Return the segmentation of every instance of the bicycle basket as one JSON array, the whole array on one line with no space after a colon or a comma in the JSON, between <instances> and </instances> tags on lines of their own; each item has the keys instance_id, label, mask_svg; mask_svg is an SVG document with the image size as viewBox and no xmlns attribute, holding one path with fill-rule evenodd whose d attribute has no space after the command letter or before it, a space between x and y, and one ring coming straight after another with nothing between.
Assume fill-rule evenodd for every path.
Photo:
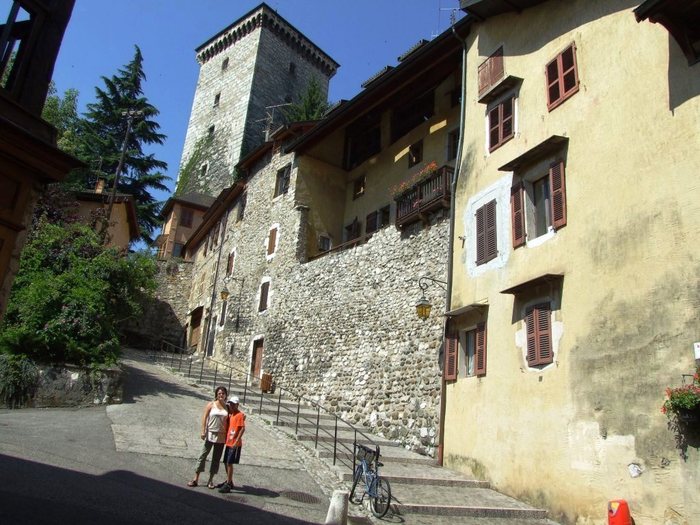
<instances>
[{"instance_id":1,"label":"bicycle basket","mask_svg":"<svg viewBox=\"0 0 700 525\"><path fill-rule=\"evenodd\" d=\"M356 457L358 461L365 460L369 464L373 463L376 459L376 451L360 445L356 450Z\"/></svg>"}]
</instances>

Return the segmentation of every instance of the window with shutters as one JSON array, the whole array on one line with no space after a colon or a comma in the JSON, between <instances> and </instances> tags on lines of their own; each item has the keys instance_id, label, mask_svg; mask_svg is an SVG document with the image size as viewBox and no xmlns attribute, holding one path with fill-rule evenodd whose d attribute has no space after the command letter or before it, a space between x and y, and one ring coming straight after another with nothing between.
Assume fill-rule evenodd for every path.
<instances>
[{"instance_id":1,"label":"window with shutters","mask_svg":"<svg viewBox=\"0 0 700 525\"><path fill-rule=\"evenodd\" d=\"M552 163L544 176L538 170L520 177L516 182L511 190L511 220L513 243L514 248L524 245L529 241L538 238L555 231L566 225L567 219L565 171L564 162L559 160Z\"/></svg>"},{"instance_id":2,"label":"window with shutters","mask_svg":"<svg viewBox=\"0 0 700 525\"><path fill-rule=\"evenodd\" d=\"M475 328L450 333L446 336L445 343L444 376L446 380L456 379L460 373L465 377L481 377L486 375L486 323L478 323Z\"/></svg>"},{"instance_id":3,"label":"window with shutters","mask_svg":"<svg viewBox=\"0 0 700 525\"><path fill-rule=\"evenodd\" d=\"M367 234L370 234L389 225L390 221L390 205L387 205L371 213L366 216L365 230Z\"/></svg>"},{"instance_id":4,"label":"window with shutters","mask_svg":"<svg viewBox=\"0 0 700 525\"><path fill-rule=\"evenodd\" d=\"M354 240L360 237L362 224L356 217L353 222L346 226L345 227L345 237L344 241L347 242Z\"/></svg>"},{"instance_id":5,"label":"window with shutters","mask_svg":"<svg viewBox=\"0 0 700 525\"><path fill-rule=\"evenodd\" d=\"M527 342L526 360L529 367L534 367L548 364L553 362L551 318L552 317L551 306L549 302L545 302L530 307L526 309L525 318L525 323Z\"/></svg>"},{"instance_id":6,"label":"window with shutters","mask_svg":"<svg viewBox=\"0 0 700 525\"><path fill-rule=\"evenodd\" d=\"M515 98L511 96L492 107L488 112L488 128L489 132L488 141L490 152L498 148L514 136L514 118Z\"/></svg>"},{"instance_id":7,"label":"window with shutters","mask_svg":"<svg viewBox=\"0 0 700 525\"><path fill-rule=\"evenodd\" d=\"M495 258L498 254L497 245L496 214L496 201L495 199L477 209L476 214L476 265L483 264Z\"/></svg>"},{"instance_id":8,"label":"window with shutters","mask_svg":"<svg viewBox=\"0 0 700 525\"><path fill-rule=\"evenodd\" d=\"M261 283L259 293L259 297L258 312L262 312L267 310L269 305L269 297L270 281L268 280Z\"/></svg>"},{"instance_id":9,"label":"window with shutters","mask_svg":"<svg viewBox=\"0 0 700 525\"><path fill-rule=\"evenodd\" d=\"M274 193L274 197L287 193L289 188L291 171L291 164L288 164L278 171L276 177L276 181Z\"/></svg>"},{"instance_id":10,"label":"window with shutters","mask_svg":"<svg viewBox=\"0 0 700 525\"><path fill-rule=\"evenodd\" d=\"M271 257L276 251L278 236L278 226L273 226L269 231L267 242L267 257Z\"/></svg>"},{"instance_id":11,"label":"window with shutters","mask_svg":"<svg viewBox=\"0 0 700 525\"><path fill-rule=\"evenodd\" d=\"M557 107L567 99L577 92L579 88L579 82L576 59L576 48L573 43L559 54L550 62L546 66L545 70L546 78L547 98L548 110L552 110Z\"/></svg>"},{"instance_id":12,"label":"window with shutters","mask_svg":"<svg viewBox=\"0 0 700 525\"><path fill-rule=\"evenodd\" d=\"M503 46L501 47L478 66L478 86L479 96L483 95L499 82L504 76Z\"/></svg>"}]
</instances>

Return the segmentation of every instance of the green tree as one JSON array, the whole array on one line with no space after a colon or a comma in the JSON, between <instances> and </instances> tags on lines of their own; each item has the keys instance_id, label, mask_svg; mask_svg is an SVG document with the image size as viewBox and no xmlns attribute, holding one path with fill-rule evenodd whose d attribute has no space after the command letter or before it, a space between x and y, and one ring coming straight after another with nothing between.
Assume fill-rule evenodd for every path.
<instances>
[{"instance_id":1,"label":"green tree","mask_svg":"<svg viewBox=\"0 0 700 525\"><path fill-rule=\"evenodd\" d=\"M130 254L125 257L114 249L104 247L101 239L93 229L80 223L60 224L42 220L33 231L22 253L19 270L13 286L6 314L0 329L0 353L26 356L37 362L66 362L84 365L115 362L119 349L118 330L121 323L140 314L145 300L155 289L156 266L152 257L142 254Z\"/></svg>"},{"instance_id":2,"label":"green tree","mask_svg":"<svg viewBox=\"0 0 700 525\"><path fill-rule=\"evenodd\" d=\"M110 78L102 77L104 88L96 87L96 101L87 105L87 110L81 123L79 133L78 157L89 165L98 167L98 171L109 181L113 181L127 129L126 111L138 111L141 115L133 119L128 139L124 164L120 177L118 191L133 195L137 203L137 214L143 241L152 242L151 235L159 224L158 216L160 204L152 195L151 190L168 191L165 182L168 178L163 172L167 167L167 163L157 159L153 153L145 153L144 146L164 143L166 136L159 132L160 126L154 119L160 113L144 96L143 85L146 78L143 66L143 55L137 45L133 59ZM93 187L94 175L82 181L85 187Z\"/></svg>"},{"instance_id":3,"label":"green tree","mask_svg":"<svg viewBox=\"0 0 700 525\"><path fill-rule=\"evenodd\" d=\"M321 119L329 107L327 100L323 94L318 80L313 76L306 90L299 101L283 109L283 113L287 122L288 123L308 121Z\"/></svg>"},{"instance_id":4,"label":"green tree","mask_svg":"<svg viewBox=\"0 0 700 525\"><path fill-rule=\"evenodd\" d=\"M63 99L58 94L53 80L49 86L49 90L42 113L42 118L54 126L57 131L57 146L63 151L75 156L78 151L78 146L80 119L78 112L78 100L79 92L75 89L69 89L64 92Z\"/></svg>"}]
</instances>

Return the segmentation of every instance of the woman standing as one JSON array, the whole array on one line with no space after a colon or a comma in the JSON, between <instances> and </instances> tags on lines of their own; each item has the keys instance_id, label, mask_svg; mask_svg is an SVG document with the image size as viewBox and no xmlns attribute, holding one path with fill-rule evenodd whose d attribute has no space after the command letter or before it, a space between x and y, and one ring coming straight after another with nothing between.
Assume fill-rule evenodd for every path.
<instances>
[{"instance_id":1,"label":"woman standing","mask_svg":"<svg viewBox=\"0 0 700 525\"><path fill-rule=\"evenodd\" d=\"M211 459L209 480L207 486L210 489L216 488L213 482L214 477L218 472L219 466L226 439L227 422L229 413L225 404L227 396L227 388L220 386L215 389L215 400L207 404L205 408L202 420L201 438L204 442L202 452L199 458L194 478L186 484L191 487L197 487L200 475L205 469L206 459L213 448L213 454Z\"/></svg>"}]
</instances>

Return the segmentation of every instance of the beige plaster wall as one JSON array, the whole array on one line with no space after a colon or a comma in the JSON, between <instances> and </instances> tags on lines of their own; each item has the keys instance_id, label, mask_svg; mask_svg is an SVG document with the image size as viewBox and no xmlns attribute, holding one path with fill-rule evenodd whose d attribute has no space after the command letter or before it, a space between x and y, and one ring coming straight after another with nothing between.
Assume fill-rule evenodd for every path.
<instances>
[{"instance_id":1,"label":"beige plaster wall","mask_svg":"<svg viewBox=\"0 0 700 525\"><path fill-rule=\"evenodd\" d=\"M639 2L617 1L595 2L548 2L519 14L499 16L475 27L470 38L463 173L458 186L455 236L468 238L465 244L455 239L453 308L487 300L487 375L482 378L463 378L448 383L445 440L445 465L475 471L504 491L549 509L554 517L568 523L605 523L607 500L627 498L637 523L692 523L700 514L700 441L692 435L682 450L660 411L666 386L680 386L681 374L693 372L693 342L699 340L698 320L700 264L696 251L700 237L700 195L697 181L700 135L700 77L696 66L689 67L677 45L660 24L637 23L631 10ZM568 221L566 227L513 251L508 197L513 174L497 169L554 134L569 137L568 147L560 152L566 163ZM503 43L506 72L524 79L516 99L516 137L489 155L486 146L486 107L477 102L477 66ZM554 363L542 369L528 369L524 356L523 314L526 306L546 296L553 300ZM547 111L543 70L546 64L572 41L576 43L580 91L552 112ZM478 268L473 261L473 211L482 199L498 198L498 258ZM517 297L500 291L546 273L564 273L563 286L551 289L546 285ZM475 313L460 320L462 328L475 324L480 318ZM630 464L642 468L640 477L630 475Z\"/></svg>"}]
</instances>

